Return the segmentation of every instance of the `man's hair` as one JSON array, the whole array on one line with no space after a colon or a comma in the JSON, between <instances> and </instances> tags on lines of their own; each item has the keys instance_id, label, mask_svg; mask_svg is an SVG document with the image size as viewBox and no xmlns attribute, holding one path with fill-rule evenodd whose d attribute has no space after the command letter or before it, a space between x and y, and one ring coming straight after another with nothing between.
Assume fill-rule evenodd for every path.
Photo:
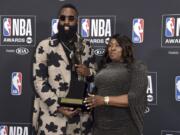
<instances>
[{"instance_id":1,"label":"man's hair","mask_svg":"<svg viewBox=\"0 0 180 135\"><path fill-rule=\"evenodd\" d=\"M69 4L65 4L59 9L58 16L58 18L61 12L64 8L70 8L74 10L76 13L78 17L79 13L76 7L72 4L68 3Z\"/></svg>"}]
</instances>

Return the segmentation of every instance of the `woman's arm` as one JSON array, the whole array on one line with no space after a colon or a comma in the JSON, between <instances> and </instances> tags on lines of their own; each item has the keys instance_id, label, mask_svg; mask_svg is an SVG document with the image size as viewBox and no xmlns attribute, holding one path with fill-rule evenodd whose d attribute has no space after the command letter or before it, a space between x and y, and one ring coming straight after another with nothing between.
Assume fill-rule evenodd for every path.
<instances>
[{"instance_id":1,"label":"woman's arm","mask_svg":"<svg viewBox=\"0 0 180 135\"><path fill-rule=\"evenodd\" d=\"M91 96L84 101L87 102L87 106L91 108L98 106L106 105L120 107L126 107L131 106L129 107L140 105L144 106L145 104L146 98L147 80L147 73L146 75L147 70L145 65L140 62L138 62L134 64L132 68L131 78L130 85L130 89L128 90L128 94L113 96L109 96L109 98L108 105L104 97L96 95L97 96L89 95Z\"/></svg>"},{"instance_id":2,"label":"woman's arm","mask_svg":"<svg viewBox=\"0 0 180 135\"><path fill-rule=\"evenodd\" d=\"M128 107L128 95L126 94L118 96L109 96L109 101L108 105L112 106L121 107Z\"/></svg>"},{"instance_id":3,"label":"woman's arm","mask_svg":"<svg viewBox=\"0 0 180 135\"><path fill-rule=\"evenodd\" d=\"M89 97L84 100L86 101L84 101L89 109L94 108L92 107L103 106L108 106L123 107L128 107L128 94L121 95L117 96L105 96L105 97L97 95L93 95L89 94Z\"/></svg>"}]
</instances>

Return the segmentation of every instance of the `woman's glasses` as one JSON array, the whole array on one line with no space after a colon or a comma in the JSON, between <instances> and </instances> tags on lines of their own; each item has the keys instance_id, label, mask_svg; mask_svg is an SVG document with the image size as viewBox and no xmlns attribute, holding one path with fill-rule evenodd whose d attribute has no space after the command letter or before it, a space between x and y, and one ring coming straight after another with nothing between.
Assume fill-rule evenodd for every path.
<instances>
[{"instance_id":1,"label":"woman's glasses","mask_svg":"<svg viewBox=\"0 0 180 135\"><path fill-rule=\"evenodd\" d=\"M71 20L71 22L75 20L75 16L69 16L61 15L60 18L61 21L65 21L66 17L70 22Z\"/></svg>"}]
</instances>

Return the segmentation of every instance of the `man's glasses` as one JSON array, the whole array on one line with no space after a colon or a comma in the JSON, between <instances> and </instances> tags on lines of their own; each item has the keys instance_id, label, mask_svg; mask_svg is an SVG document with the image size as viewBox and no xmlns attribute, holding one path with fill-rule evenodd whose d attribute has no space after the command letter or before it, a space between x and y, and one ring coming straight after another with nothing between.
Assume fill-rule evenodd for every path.
<instances>
[{"instance_id":1,"label":"man's glasses","mask_svg":"<svg viewBox=\"0 0 180 135\"><path fill-rule=\"evenodd\" d=\"M61 15L60 18L61 21L65 21L66 17L70 22L71 20L71 22L75 20L75 16L69 16Z\"/></svg>"}]
</instances>

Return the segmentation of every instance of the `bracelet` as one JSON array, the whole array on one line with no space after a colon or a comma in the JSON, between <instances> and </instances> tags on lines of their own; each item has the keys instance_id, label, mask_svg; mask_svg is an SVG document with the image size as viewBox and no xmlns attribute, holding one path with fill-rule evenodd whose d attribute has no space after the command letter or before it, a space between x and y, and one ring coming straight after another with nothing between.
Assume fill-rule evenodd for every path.
<instances>
[{"instance_id":1,"label":"bracelet","mask_svg":"<svg viewBox=\"0 0 180 135\"><path fill-rule=\"evenodd\" d=\"M105 106L106 105L110 104L109 103L109 96L105 96L104 99Z\"/></svg>"}]
</instances>

